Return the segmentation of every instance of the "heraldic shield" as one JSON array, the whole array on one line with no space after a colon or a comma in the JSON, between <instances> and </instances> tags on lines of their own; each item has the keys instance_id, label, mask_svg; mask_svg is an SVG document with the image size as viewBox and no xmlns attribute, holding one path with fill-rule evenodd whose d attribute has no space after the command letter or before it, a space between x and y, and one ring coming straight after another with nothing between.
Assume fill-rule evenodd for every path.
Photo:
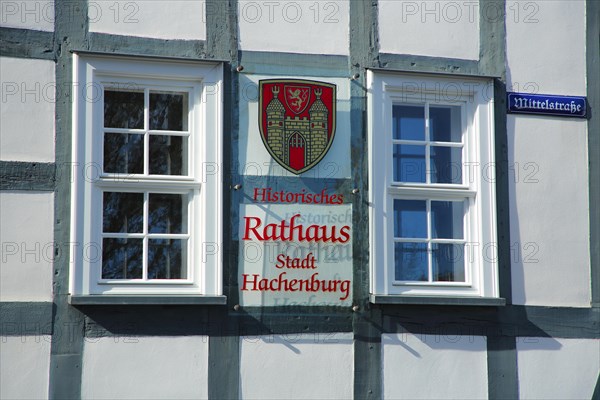
<instances>
[{"instance_id":1,"label":"heraldic shield","mask_svg":"<svg viewBox=\"0 0 600 400\"><path fill-rule=\"evenodd\" d=\"M336 85L317 81L289 79L270 79L259 81L259 125L262 141L271 155L282 167L295 174L300 174L311 169L325 156L332 144L335 132L336 114Z\"/></svg>"}]
</instances>

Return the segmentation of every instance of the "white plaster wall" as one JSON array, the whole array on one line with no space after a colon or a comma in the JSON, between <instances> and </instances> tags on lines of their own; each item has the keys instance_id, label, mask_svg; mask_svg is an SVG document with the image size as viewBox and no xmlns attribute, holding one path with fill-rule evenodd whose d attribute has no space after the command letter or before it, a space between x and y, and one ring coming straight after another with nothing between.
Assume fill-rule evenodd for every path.
<instances>
[{"instance_id":1,"label":"white plaster wall","mask_svg":"<svg viewBox=\"0 0 600 400\"><path fill-rule=\"evenodd\" d=\"M509 176L511 227L511 247L513 302L517 304L589 307L590 293L587 134L586 120L573 120L557 117L525 116L508 115L509 162L512 170ZM506 4L507 90L519 92L586 96L585 31L585 2L580 0L537 2L513 1Z\"/></svg>"},{"instance_id":2,"label":"white plaster wall","mask_svg":"<svg viewBox=\"0 0 600 400\"><path fill-rule=\"evenodd\" d=\"M509 182L512 282L513 304L558 306L590 307L589 220L587 138L587 121L535 116L509 116L507 120L509 152Z\"/></svg>"},{"instance_id":3,"label":"white plaster wall","mask_svg":"<svg viewBox=\"0 0 600 400\"><path fill-rule=\"evenodd\" d=\"M121 337L87 338L84 344L82 372L82 399L206 399L208 395L207 385L208 375L208 338L199 336L187 336L185 337Z\"/></svg>"},{"instance_id":4,"label":"white plaster wall","mask_svg":"<svg viewBox=\"0 0 600 400\"><path fill-rule=\"evenodd\" d=\"M596 339L529 338L517 338L517 353L519 386L520 398L524 400L533 399L591 399L596 385L600 370L600 340Z\"/></svg>"},{"instance_id":5,"label":"white plaster wall","mask_svg":"<svg viewBox=\"0 0 600 400\"><path fill-rule=\"evenodd\" d=\"M16 192L0 191L0 239L1 249L0 272L0 301L52 301L52 266L54 254L53 232L54 196L53 192ZM62 255L66 254L63 250Z\"/></svg>"},{"instance_id":6,"label":"white plaster wall","mask_svg":"<svg viewBox=\"0 0 600 400\"><path fill-rule=\"evenodd\" d=\"M562 0L560 1L507 1L506 6L506 45L507 67L507 90L513 91L586 96L585 76L586 72L585 51L586 38L585 33L585 0Z\"/></svg>"},{"instance_id":7,"label":"white plaster wall","mask_svg":"<svg viewBox=\"0 0 600 400\"><path fill-rule=\"evenodd\" d=\"M44 399L48 398L50 356L50 346L51 338L48 334L41 336L4 336L0 341L0 399Z\"/></svg>"},{"instance_id":8,"label":"white plaster wall","mask_svg":"<svg viewBox=\"0 0 600 400\"><path fill-rule=\"evenodd\" d=\"M206 2L201 0L151 0L133 1L125 0L121 1L93 1L88 4L89 30L95 32L131 36L165 39L206 40L206 19L211 17L212 10L206 8Z\"/></svg>"},{"instance_id":9,"label":"white plaster wall","mask_svg":"<svg viewBox=\"0 0 600 400\"><path fill-rule=\"evenodd\" d=\"M240 0L238 6L239 28L239 47L243 50L286 52L297 53L349 55L349 4L348 0L274 1L260 1Z\"/></svg>"},{"instance_id":10,"label":"white plaster wall","mask_svg":"<svg viewBox=\"0 0 600 400\"><path fill-rule=\"evenodd\" d=\"M0 160L54 162L54 117L56 92L55 77L55 65L53 61L0 57L0 65L2 86L0 104Z\"/></svg>"},{"instance_id":11,"label":"white plaster wall","mask_svg":"<svg viewBox=\"0 0 600 400\"><path fill-rule=\"evenodd\" d=\"M404 334L383 334L382 339L383 365L383 391L385 399L398 399L402 398L413 399L486 399L488 393L487 370L487 351L485 338L480 336L426 335Z\"/></svg>"},{"instance_id":12,"label":"white plaster wall","mask_svg":"<svg viewBox=\"0 0 600 400\"><path fill-rule=\"evenodd\" d=\"M379 0L379 36L380 52L388 53L440 57L475 60L479 59L479 3L472 1L459 2L450 0L428 1ZM489 15L492 20L502 21L502 10L489 9Z\"/></svg>"},{"instance_id":13,"label":"white plaster wall","mask_svg":"<svg viewBox=\"0 0 600 400\"><path fill-rule=\"evenodd\" d=\"M352 399L353 387L353 338L351 333L320 333L318 334L295 334L275 336L250 336L240 337L240 371L240 398L245 399Z\"/></svg>"},{"instance_id":14,"label":"white plaster wall","mask_svg":"<svg viewBox=\"0 0 600 400\"><path fill-rule=\"evenodd\" d=\"M2 0L0 3L0 27L27 29L52 32L54 29L55 7L54 1L42 0L22 0L18 1ZM66 12L67 5L61 10Z\"/></svg>"}]
</instances>

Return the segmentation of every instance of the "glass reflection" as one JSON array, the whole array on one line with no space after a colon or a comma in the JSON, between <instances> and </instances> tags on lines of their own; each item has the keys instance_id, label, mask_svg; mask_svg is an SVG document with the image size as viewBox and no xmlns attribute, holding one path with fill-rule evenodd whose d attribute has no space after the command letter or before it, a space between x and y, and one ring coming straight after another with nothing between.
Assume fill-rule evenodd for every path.
<instances>
[{"instance_id":1,"label":"glass reflection","mask_svg":"<svg viewBox=\"0 0 600 400\"><path fill-rule=\"evenodd\" d=\"M185 267L187 263L186 248L184 240L176 239L150 239L148 242L148 279L185 279L187 276L187 271Z\"/></svg>"},{"instance_id":2,"label":"glass reflection","mask_svg":"<svg viewBox=\"0 0 600 400\"><path fill-rule=\"evenodd\" d=\"M143 233L143 205L144 197L143 193L104 192L103 197L103 232L112 233Z\"/></svg>"},{"instance_id":3,"label":"glass reflection","mask_svg":"<svg viewBox=\"0 0 600 400\"><path fill-rule=\"evenodd\" d=\"M157 130L186 131L187 129L188 97L186 93L152 92L150 94L150 130Z\"/></svg>"},{"instance_id":4,"label":"glass reflection","mask_svg":"<svg viewBox=\"0 0 600 400\"><path fill-rule=\"evenodd\" d=\"M461 118L461 106L431 106L429 110L430 130L430 140L434 141L449 142L453 142L458 143L462 141Z\"/></svg>"},{"instance_id":5,"label":"glass reflection","mask_svg":"<svg viewBox=\"0 0 600 400\"><path fill-rule=\"evenodd\" d=\"M111 128L140 129L144 129L144 93L140 92L104 90L104 127Z\"/></svg>"},{"instance_id":6,"label":"glass reflection","mask_svg":"<svg viewBox=\"0 0 600 400\"><path fill-rule=\"evenodd\" d=\"M410 140L425 140L425 108L422 106L393 105L393 139Z\"/></svg>"},{"instance_id":7,"label":"glass reflection","mask_svg":"<svg viewBox=\"0 0 600 400\"><path fill-rule=\"evenodd\" d=\"M394 199L394 236L398 238L427 238L427 224L426 201L422 200L402 200Z\"/></svg>"},{"instance_id":8,"label":"glass reflection","mask_svg":"<svg viewBox=\"0 0 600 400\"><path fill-rule=\"evenodd\" d=\"M465 282L464 259L464 244L454 244L432 243L432 250L433 272L433 281L461 282Z\"/></svg>"},{"instance_id":9,"label":"glass reflection","mask_svg":"<svg viewBox=\"0 0 600 400\"><path fill-rule=\"evenodd\" d=\"M403 182L426 183L425 151L425 146L413 145L394 145L393 161L393 171L394 181L399 182Z\"/></svg>"},{"instance_id":10,"label":"glass reflection","mask_svg":"<svg viewBox=\"0 0 600 400\"><path fill-rule=\"evenodd\" d=\"M142 279L143 257L143 239L137 239L104 238L102 242L102 279Z\"/></svg>"},{"instance_id":11,"label":"glass reflection","mask_svg":"<svg viewBox=\"0 0 600 400\"><path fill-rule=\"evenodd\" d=\"M149 142L150 151L149 158L149 174L172 175L187 175L186 163L183 156L187 153L187 138L179 136L155 135L150 135Z\"/></svg>"},{"instance_id":12,"label":"glass reflection","mask_svg":"<svg viewBox=\"0 0 600 400\"><path fill-rule=\"evenodd\" d=\"M431 183L439 183L462 184L462 148L437 146L430 146L430 157L431 155L430 164L431 174L430 179Z\"/></svg>"},{"instance_id":13,"label":"glass reflection","mask_svg":"<svg viewBox=\"0 0 600 400\"><path fill-rule=\"evenodd\" d=\"M187 209L187 202L184 203L184 195L176 194L149 193L149 204L148 227L149 233L187 233L187 214L183 208Z\"/></svg>"},{"instance_id":14,"label":"glass reflection","mask_svg":"<svg viewBox=\"0 0 600 400\"><path fill-rule=\"evenodd\" d=\"M431 201L432 238L452 239L463 239L464 202L452 201Z\"/></svg>"},{"instance_id":15,"label":"glass reflection","mask_svg":"<svg viewBox=\"0 0 600 400\"><path fill-rule=\"evenodd\" d=\"M111 133L109 132L104 134L104 172L113 173L129 173L142 174L144 171L144 140L142 134L127 134Z\"/></svg>"},{"instance_id":16,"label":"glass reflection","mask_svg":"<svg viewBox=\"0 0 600 400\"><path fill-rule=\"evenodd\" d=\"M395 251L395 280L400 281L428 281L428 262L427 243L403 243L394 243Z\"/></svg>"}]
</instances>

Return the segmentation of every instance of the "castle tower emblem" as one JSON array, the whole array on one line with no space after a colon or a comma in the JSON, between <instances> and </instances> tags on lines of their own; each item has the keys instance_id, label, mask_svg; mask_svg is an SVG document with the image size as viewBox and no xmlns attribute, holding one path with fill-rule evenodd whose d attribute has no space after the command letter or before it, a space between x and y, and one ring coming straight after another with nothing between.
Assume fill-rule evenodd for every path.
<instances>
[{"instance_id":1,"label":"castle tower emblem","mask_svg":"<svg viewBox=\"0 0 600 400\"><path fill-rule=\"evenodd\" d=\"M272 79L259 81L259 127L263 143L273 158L283 167L294 174L300 174L307 171L316 165L326 154L332 144L335 132L336 104L336 86L328 83L308 80Z\"/></svg>"}]
</instances>

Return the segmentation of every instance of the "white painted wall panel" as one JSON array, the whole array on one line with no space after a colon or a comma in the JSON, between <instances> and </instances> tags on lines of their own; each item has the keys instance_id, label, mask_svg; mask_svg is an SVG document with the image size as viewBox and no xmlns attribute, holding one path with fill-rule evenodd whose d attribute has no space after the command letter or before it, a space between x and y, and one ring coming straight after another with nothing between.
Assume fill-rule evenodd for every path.
<instances>
[{"instance_id":1,"label":"white painted wall panel","mask_svg":"<svg viewBox=\"0 0 600 400\"><path fill-rule=\"evenodd\" d=\"M596 385L600 370L600 340L596 339L529 338L517 338L517 351L519 386L520 398L524 400L533 399L591 399Z\"/></svg>"},{"instance_id":2,"label":"white painted wall panel","mask_svg":"<svg viewBox=\"0 0 600 400\"><path fill-rule=\"evenodd\" d=\"M241 356L240 366L241 374L240 391L242 399L352 399L353 387L353 338L351 333L321 333L319 334L294 334L278 336L265 336L257 337L251 336L241 337Z\"/></svg>"},{"instance_id":3,"label":"white painted wall panel","mask_svg":"<svg viewBox=\"0 0 600 400\"><path fill-rule=\"evenodd\" d=\"M206 9L206 2L199 0L169 0L168 3L158 0L128 1L104 1L90 2L88 6L89 28L91 32L107 33L109 34L167 39L200 40L206 40L206 18L210 18L211 9Z\"/></svg>"},{"instance_id":4,"label":"white painted wall panel","mask_svg":"<svg viewBox=\"0 0 600 400\"><path fill-rule=\"evenodd\" d=\"M13 336L3 337L0 341L0 399L25 399L30 400L48 398L50 355L50 346L51 338L48 334L41 336Z\"/></svg>"},{"instance_id":5,"label":"white painted wall panel","mask_svg":"<svg viewBox=\"0 0 600 400\"><path fill-rule=\"evenodd\" d=\"M514 91L586 96L585 29L585 0L563 0L561 1L541 1L537 2L519 1L506 1L507 89Z\"/></svg>"},{"instance_id":6,"label":"white painted wall panel","mask_svg":"<svg viewBox=\"0 0 600 400\"><path fill-rule=\"evenodd\" d=\"M382 339L383 365L383 388L384 398L391 399L407 398L412 399L486 399L488 394L487 369L487 355L485 338L480 336L428 335L405 334L383 334Z\"/></svg>"},{"instance_id":7,"label":"white painted wall panel","mask_svg":"<svg viewBox=\"0 0 600 400\"><path fill-rule=\"evenodd\" d=\"M473 1L459 2L449 0L429 1L379 0L379 21L380 51L384 53L405 54L475 60L479 60L479 4ZM490 10L490 17L502 22L502 10ZM493 12L499 13L499 20Z\"/></svg>"},{"instance_id":8,"label":"white painted wall panel","mask_svg":"<svg viewBox=\"0 0 600 400\"><path fill-rule=\"evenodd\" d=\"M55 65L53 61L0 57L0 65L2 85L0 104L0 160L54 162L54 120L55 100L57 92L55 82Z\"/></svg>"},{"instance_id":9,"label":"white painted wall panel","mask_svg":"<svg viewBox=\"0 0 600 400\"><path fill-rule=\"evenodd\" d=\"M349 55L349 4L348 0L276 1L260 1L240 0L238 4L240 49L245 50L319 54Z\"/></svg>"},{"instance_id":10,"label":"white painted wall panel","mask_svg":"<svg viewBox=\"0 0 600 400\"><path fill-rule=\"evenodd\" d=\"M510 170L509 177L512 282L513 303L517 304L559 306L590 307L589 227L588 194L587 128L586 121L534 116L509 116L507 120Z\"/></svg>"},{"instance_id":11,"label":"white painted wall panel","mask_svg":"<svg viewBox=\"0 0 600 400\"><path fill-rule=\"evenodd\" d=\"M52 301L52 267L54 250L53 235L54 193L16 192L1 191L0 196L0 234L1 248L0 273L0 301ZM66 252L62 252L62 256L66 256Z\"/></svg>"},{"instance_id":12,"label":"white painted wall panel","mask_svg":"<svg viewBox=\"0 0 600 400\"><path fill-rule=\"evenodd\" d=\"M24 0L14 1L4 0L0 2L0 27L27 29L52 32L54 29L55 7L54 1L42 0ZM63 3L63 7L57 11L68 12L68 8L73 6Z\"/></svg>"},{"instance_id":13,"label":"white painted wall panel","mask_svg":"<svg viewBox=\"0 0 600 400\"><path fill-rule=\"evenodd\" d=\"M208 338L199 336L187 336L185 337L119 337L89 338L85 340L82 371L82 399L206 399L208 395L207 385L208 373Z\"/></svg>"}]
</instances>

